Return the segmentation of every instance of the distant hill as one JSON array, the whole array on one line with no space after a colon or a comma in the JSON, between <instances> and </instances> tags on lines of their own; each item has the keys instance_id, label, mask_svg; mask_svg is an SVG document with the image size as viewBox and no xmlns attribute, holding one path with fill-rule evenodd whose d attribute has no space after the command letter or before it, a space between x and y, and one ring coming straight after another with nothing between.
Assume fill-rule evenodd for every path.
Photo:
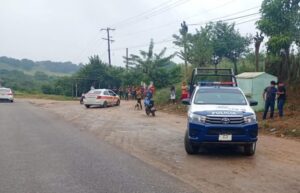
<instances>
[{"instance_id":1,"label":"distant hill","mask_svg":"<svg viewBox=\"0 0 300 193\"><path fill-rule=\"evenodd\" d=\"M0 57L0 70L10 70L8 71L16 70L24 72L26 74L34 75L37 72L42 72L48 75L59 75L57 76L64 75L70 75L78 71L82 66L83 65L77 65L73 63L69 62L62 62L42 61L37 61L37 62L27 59L17 60L19 59L10 58L5 56L1 56L3 57Z\"/></svg>"}]
</instances>

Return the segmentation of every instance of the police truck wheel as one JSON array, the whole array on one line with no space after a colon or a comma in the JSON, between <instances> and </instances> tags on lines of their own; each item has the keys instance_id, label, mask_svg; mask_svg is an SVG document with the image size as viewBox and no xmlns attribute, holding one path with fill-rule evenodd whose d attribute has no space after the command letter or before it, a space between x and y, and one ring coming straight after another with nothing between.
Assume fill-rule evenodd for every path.
<instances>
[{"instance_id":1,"label":"police truck wheel","mask_svg":"<svg viewBox=\"0 0 300 193\"><path fill-rule=\"evenodd\" d=\"M244 151L245 155L250 156L254 155L255 154L256 146L256 142L250 144L248 144L244 146Z\"/></svg>"},{"instance_id":2,"label":"police truck wheel","mask_svg":"<svg viewBox=\"0 0 300 193\"><path fill-rule=\"evenodd\" d=\"M185 149L187 153L187 154L194 155L192 154L197 154L199 150L199 147L192 144L189 139L188 128L185 134L184 145L185 143Z\"/></svg>"}]
</instances>

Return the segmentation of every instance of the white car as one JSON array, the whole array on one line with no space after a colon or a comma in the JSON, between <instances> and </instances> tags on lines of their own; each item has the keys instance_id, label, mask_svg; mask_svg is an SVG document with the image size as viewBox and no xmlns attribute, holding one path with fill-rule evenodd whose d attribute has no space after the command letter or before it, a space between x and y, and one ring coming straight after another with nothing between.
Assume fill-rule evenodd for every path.
<instances>
[{"instance_id":1,"label":"white car","mask_svg":"<svg viewBox=\"0 0 300 193\"><path fill-rule=\"evenodd\" d=\"M12 90L10 88L6 88L2 87L0 89L0 100L7 100L11 102L15 101L14 100L14 98Z\"/></svg>"},{"instance_id":2,"label":"white car","mask_svg":"<svg viewBox=\"0 0 300 193\"><path fill-rule=\"evenodd\" d=\"M94 89L85 94L84 103L85 107L88 108L92 106L100 106L104 107L111 106L119 106L120 104L120 97L110 89Z\"/></svg>"}]
</instances>

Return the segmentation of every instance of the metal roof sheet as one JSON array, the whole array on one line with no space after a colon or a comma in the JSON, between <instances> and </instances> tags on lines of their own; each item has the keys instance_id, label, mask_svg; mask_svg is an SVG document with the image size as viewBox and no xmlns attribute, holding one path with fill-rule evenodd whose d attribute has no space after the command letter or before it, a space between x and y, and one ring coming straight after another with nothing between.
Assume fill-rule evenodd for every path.
<instances>
[{"instance_id":1,"label":"metal roof sheet","mask_svg":"<svg viewBox=\"0 0 300 193\"><path fill-rule=\"evenodd\" d=\"M246 72L242 73L236 76L236 78L240 78L247 79L255 78L264 74L267 74L264 72Z\"/></svg>"}]
</instances>

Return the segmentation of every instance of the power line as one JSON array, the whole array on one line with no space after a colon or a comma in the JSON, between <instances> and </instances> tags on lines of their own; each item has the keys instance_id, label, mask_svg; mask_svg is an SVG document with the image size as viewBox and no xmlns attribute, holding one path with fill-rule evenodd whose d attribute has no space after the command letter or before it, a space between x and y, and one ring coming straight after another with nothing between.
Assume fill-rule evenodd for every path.
<instances>
[{"instance_id":1,"label":"power line","mask_svg":"<svg viewBox=\"0 0 300 193\"><path fill-rule=\"evenodd\" d=\"M177 0L175 1L169 1L159 5L164 5L162 6L158 6L154 8L150 9L150 10L132 17L124 20L122 22L116 23L118 24L113 26L124 27L124 25L127 25L131 23L137 23L149 18L153 17L170 10L174 8L184 4L190 1L191 0Z\"/></svg>"},{"instance_id":2,"label":"power line","mask_svg":"<svg viewBox=\"0 0 300 193\"><path fill-rule=\"evenodd\" d=\"M217 17L210 20L218 20L229 17L237 15L241 13L245 13L244 12L259 8L261 6L256 6L243 10L239 11L231 14L219 17Z\"/></svg>"},{"instance_id":3,"label":"power line","mask_svg":"<svg viewBox=\"0 0 300 193\"><path fill-rule=\"evenodd\" d=\"M150 31L159 30L163 28L166 28L172 25L178 25L178 20L173 22L172 22L162 25L155 27L148 28L143 30L137 31L133 33L128 33L117 37L126 37L135 35L141 33ZM260 6L257 6L253 7L240 11L227 15L215 18L210 19L204 22L203 23L203 24L208 22L211 21L217 20L225 18L232 16L248 11L255 9L256 9ZM217 7L211 9L204 13L220 8L221 8L227 5L231 2L236 1L234 0L229 2L228 2ZM183 19L185 20L185 21L190 18L194 17L196 15L191 16ZM197 15L199 15L198 13Z\"/></svg>"},{"instance_id":4,"label":"power line","mask_svg":"<svg viewBox=\"0 0 300 193\"><path fill-rule=\"evenodd\" d=\"M121 47L113 49L111 50L114 51L123 50L127 48L132 48L130 49L136 48L140 48L149 46L149 43L145 44L147 43L144 44L134 45L133 46ZM171 39L166 39L168 40L164 39L166 40L161 40L154 43L156 44L160 44L168 42L171 42L175 40Z\"/></svg>"},{"instance_id":5,"label":"power line","mask_svg":"<svg viewBox=\"0 0 300 193\"><path fill-rule=\"evenodd\" d=\"M114 26L119 25L123 23L125 23L132 20L133 19L137 18L135 17L140 17L144 15L148 14L154 11L160 7L170 3L170 0L168 0L164 2L144 12L138 14L134 16L132 16L119 22L118 22L112 26Z\"/></svg>"},{"instance_id":6,"label":"power line","mask_svg":"<svg viewBox=\"0 0 300 193\"><path fill-rule=\"evenodd\" d=\"M220 21L224 21L222 22L229 21L230 21L243 18L248 17L255 15L260 14L260 12L255 12L257 13L253 13L249 14L236 17L222 20L218 20ZM201 23L187 24L190 26L204 25L203 24L203 22ZM206 21L205 23L207 23Z\"/></svg>"},{"instance_id":7,"label":"power line","mask_svg":"<svg viewBox=\"0 0 300 193\"><path fill-rule=\"evenodd\" d=\"M103 38L101 39L107 40L108 44L108 56L109 64L111 67L111 56L110 43L114 41L115 40L111 40L110 31L112 31L116 30L108 27L106 28L102 28L101 31L106 31L107 33L107 38Z\"/></svg>"},{"instance_id":8,"label":"power line","mask_svg":"<svg viewBox=\"0 0 300 193\"><path fill-rule=\"evenodd\" d=\"M162 9L157 12L151 14L146 17L153 17L157 15L161 14L174 8L184 4L188 2L189 1L191 0L187 0L180 2L176 3L169 7Z\"/></svg>"},{"instance_id":9,"label":"power line","mask_svg":"<svg viewBox=\"0 0 300 193\"><path fill-rule=\"evenodd\" d=\"M246 23L248 23L253 21L257 21L261 18L259 17L260 18L256 18L248 20L234 24L236 25L240 25Z\"/></svg>"},{"instance_id":10,"label":"power line","mask_svg":"<svg viewBox=\"0 0 300 193\"><path fill-rule=\"evenodd\" d=\"M232 18L224 19L226 20L220 20L223 21L231 21L233 20L245 18L259 14L260 12L256 13L253 13L249 14L236 17ZM144 44L140 45L131 46L130 48L143 47L147 46ZM251 20L239 23L234 24L237 25L239 25L244 23L256 20L258 19L251 19ZM165 43L166 41L164 40L158 42L155 44L160 43ZM119 50L124 49L126 48L117 48L113 50ZM187 24L190 25L200 25L198 24ZM175 40L171 40L169 41L174 41ZM210 21L205 22L207 23ZM166 40L168 41L170 40Z\"/></svg>"},{"instance_id":11,"label":"power line","mask_svg":"<svg viewBox=\"0 0 300 193\"><path fill-rule=\"evenodd\" d=\"M148 44L144 43L146 44L132 45L134 46L121 47L114 49L113 50L113 51L124 50L126 48L140 48L149 46L149 42ZM246 23L254 21L256 21L261 18L252 18L254 19L243 21L244 22L235 23L235 27L236 26ZM167 40L163 40L155 42L155 44L160 44L169 42L173 42L175 40L173 39L165 39Z\"/></svg>"}]
</instances>

